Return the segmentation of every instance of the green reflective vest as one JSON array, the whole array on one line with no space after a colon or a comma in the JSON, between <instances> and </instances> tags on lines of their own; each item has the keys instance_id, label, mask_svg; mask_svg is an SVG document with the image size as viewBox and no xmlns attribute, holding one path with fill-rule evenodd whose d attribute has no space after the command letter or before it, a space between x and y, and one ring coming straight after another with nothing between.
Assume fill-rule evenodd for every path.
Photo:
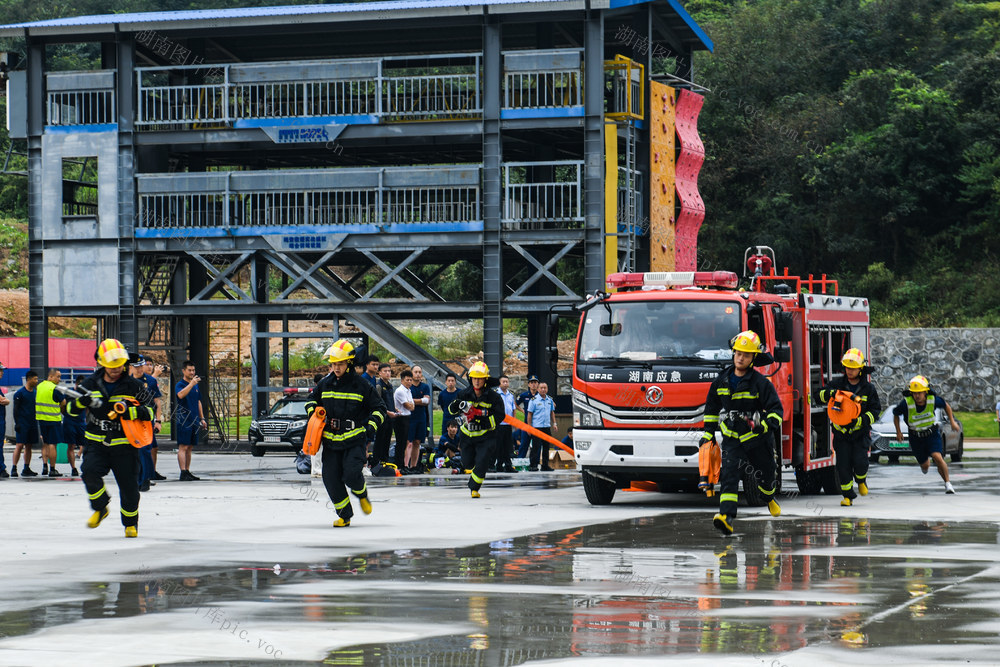
<instances>
[{"instance_id":1,"label":"green reflective vest","mask_svg":"<svg viewBox=\"0 0 1000 667\"><path fill-rule=\"evenodd\" d=\"M62 418L60 410L60 405L55 401L53 396L57 386L50 381L46 380L39 383L37 387L36 398L36 421L46 421L61 422Z\"/></svg>"},{"instance_id":2,"label":"green reflective vest","mask_svg":"<svg viewBox=\"0 0 1000 667\"><path fill-rule=\"evenodd\" d=\"M927 401L922 411L919 411L912 397L906 395L905 400L908 412L907 421L909 428L915 431L923 431L931 428L935 425L936 419L934 408L935 403L933 394L928 392L927 397Z\"/></svg>"}]
</instances>

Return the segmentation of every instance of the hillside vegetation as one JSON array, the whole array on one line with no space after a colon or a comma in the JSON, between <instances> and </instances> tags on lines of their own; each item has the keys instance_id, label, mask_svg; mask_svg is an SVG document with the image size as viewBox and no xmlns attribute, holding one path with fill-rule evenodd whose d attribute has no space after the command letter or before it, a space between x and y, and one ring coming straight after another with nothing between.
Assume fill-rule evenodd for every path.
<instances>
[{"instance_id":1,"label":"hillside vegetation","mask_svg":"<svg viewBox=\"0 0 1000 667\"><path fill-rule=\"evenodd\" d=\"M704 267L733 269L740 265L744 248L755 243L773 246L779 262L798 273L827 273L840 278L842 291L870 296L876 326L1000 326L1000 215L1000 2L967 0L688 0L685 5L716 43L715 54L696 54L696 80L710 89L699 123L708 156L699 182L708 213L700 235L699 263ZM92 13L282 4L278 1L190 3L167 0L140 0L106 3L84 0L63 4L0 0L0 13L6 23ZM0 175L0 217L26 220L25 178ZM50 66L68 70L97 56L94 45L74 45L50 50ZM8 278L8 285L20 285L22 274ZM0 131L0 141L6 149L7 133ZM455 279L459 287L476 283Z\"/></svg>"}]
</instances>

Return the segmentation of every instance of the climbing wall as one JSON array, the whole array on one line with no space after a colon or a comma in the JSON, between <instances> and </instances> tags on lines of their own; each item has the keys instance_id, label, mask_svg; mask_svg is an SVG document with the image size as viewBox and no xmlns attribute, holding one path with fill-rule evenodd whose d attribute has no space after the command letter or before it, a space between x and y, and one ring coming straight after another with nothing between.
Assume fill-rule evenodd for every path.
<instances>
[{"instance_id":1,"label":"climbing wall","mask_svg":"<svg viewBox=\"0 0 1000 667\"><path fill-rule=\"evenodd\" d=\"M704 146L697 132L697 119L704 102L703 96L686 90L679 90L677 94L676 109L676 131L679 148L676 161L676 187L679 209L676 220L675 239L675 270L688 271L697 269L697 235L705 216L705 207L697 187L698 174L704 161Z\"/></svg>"},{"instance_id":2,"label":"climbing wall","mask_svg":"<svg viewBox=\"0 0 1000 667\"><path fill-rule=\"evenodd\" d=\"M675 121L676 91L672 87L650 80L650 199L649 213L650 227L650 271L671 271L675 269Z\"/></svg>"}]
</instances>

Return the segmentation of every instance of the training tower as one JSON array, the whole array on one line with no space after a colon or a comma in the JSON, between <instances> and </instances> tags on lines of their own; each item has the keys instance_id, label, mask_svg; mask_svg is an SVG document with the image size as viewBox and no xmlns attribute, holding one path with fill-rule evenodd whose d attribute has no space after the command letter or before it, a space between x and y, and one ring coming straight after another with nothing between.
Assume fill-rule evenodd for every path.
<instances>
[{"instance_id":1,"label":"training tower","mask_svg":"<svg viewBox=\"0 0 1000 667\"><path fill-rule=\"evenodd\" d=\"M695 183L703 154L695 125L702 98L693 89L692 53L713 44L676 0L594 0L536 1L403 0L398 1L77 17L0 27L0 37L23 39L23 52L9 55L8 107L11 138L24 141L28 158L31 364L46 366L47 317L97 316L101 336L117 336L130 348L167 350L175 362L190 355L203 370L209 367L209 322L245 321L252 335L254 408L267 404L270 341L290 339L289 320L304 319L350 323L438 380L445 369L392 325L397 318L483 318L485 361L500 368L503 318L528 318L530 370L543 376L544 318L550 309L574 304L616 270L693 269L696 234L704 213ZM57 72L57 44L89 44L93 69ZM463 299L447 298L444 278L467 288Z\"/></svg>"}]
</instances>

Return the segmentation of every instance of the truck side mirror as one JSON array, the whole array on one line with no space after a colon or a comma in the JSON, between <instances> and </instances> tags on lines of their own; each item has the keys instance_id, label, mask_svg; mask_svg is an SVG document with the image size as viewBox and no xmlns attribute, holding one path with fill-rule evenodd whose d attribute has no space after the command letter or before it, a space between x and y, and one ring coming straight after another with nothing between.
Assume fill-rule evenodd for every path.
<instances>
[{"instance_id":1,"label":"truck side mirror","mask_svg":"<svg viewBox=\"0 0 1000 667\"><path fill-rule=\"evenodd\" d=\"M783 312L775 312L774 317L775 337L776 343L787 343L793 341L793 322L791 313Z\"/></svg>"},{"instance_id":2,"label":"truck side mirror","mask_svg":"<svg viewBox=\"0 0 1000 667\"><path fill-rule=\"evenodd\" d=\"M775 362L782 363L789 363L791 359L791 352L790 347L786 344L780 343L776 345L772 356Z\"/></svg>"}]
</instances>

